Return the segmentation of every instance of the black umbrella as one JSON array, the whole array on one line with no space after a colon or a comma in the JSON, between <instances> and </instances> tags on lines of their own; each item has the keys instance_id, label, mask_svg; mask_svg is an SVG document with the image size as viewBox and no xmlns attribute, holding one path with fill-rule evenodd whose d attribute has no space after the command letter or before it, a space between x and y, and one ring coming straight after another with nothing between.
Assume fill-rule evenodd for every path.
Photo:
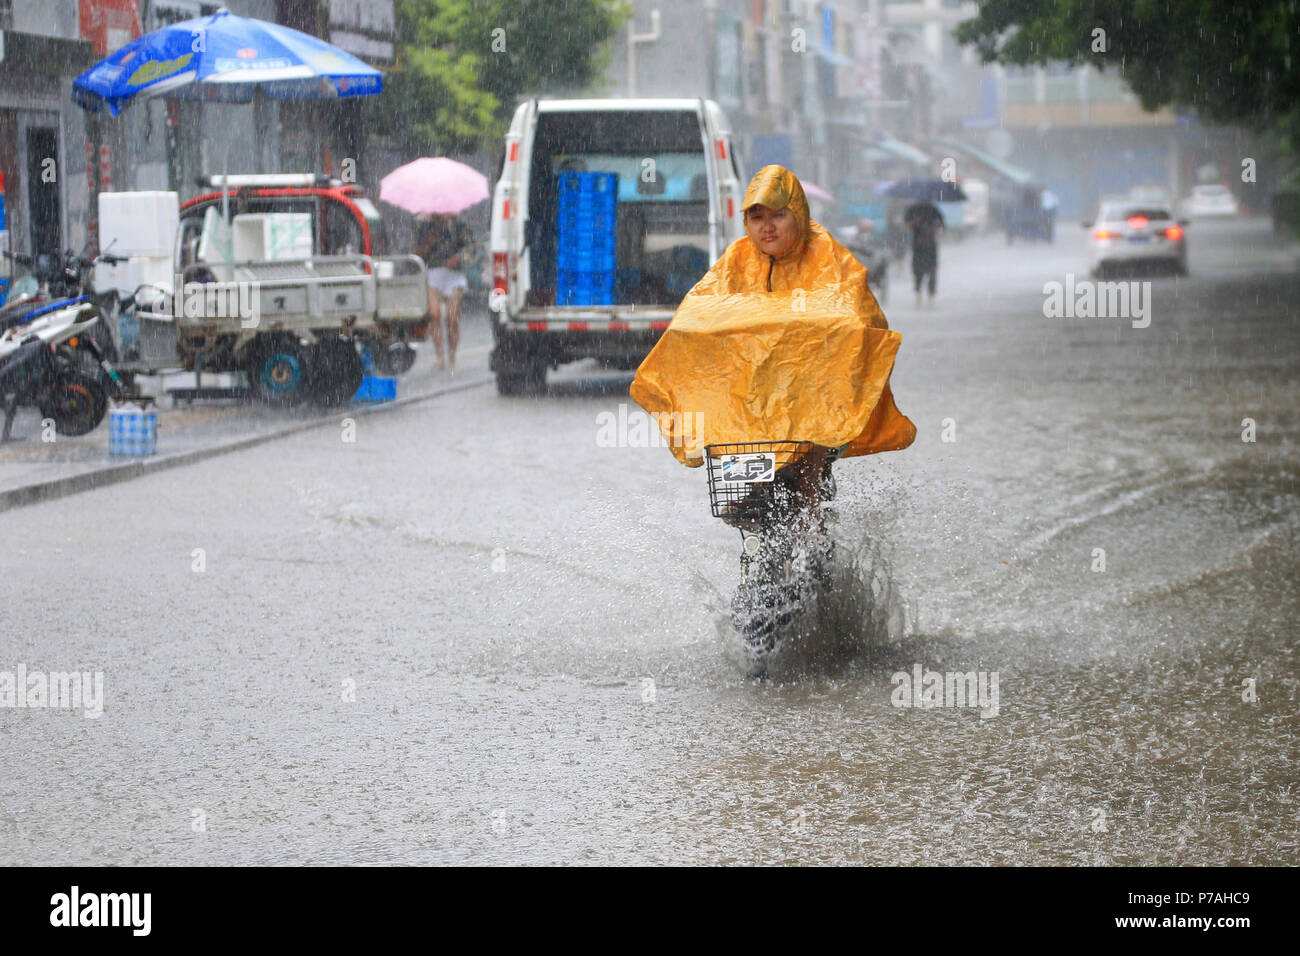
<instances>
[{"instance_id":1,"label":"black umbrella","mask_svg":"<svg viewBox=\"0 0 1300 956\"><path fill-rule=\"evenodd\" d=\"M964 201L968 198L959 185L938 178L916 177L907 177L896 182L884 191L885 196L892 198L934 203Z\"/></svg>"}]
</instances>

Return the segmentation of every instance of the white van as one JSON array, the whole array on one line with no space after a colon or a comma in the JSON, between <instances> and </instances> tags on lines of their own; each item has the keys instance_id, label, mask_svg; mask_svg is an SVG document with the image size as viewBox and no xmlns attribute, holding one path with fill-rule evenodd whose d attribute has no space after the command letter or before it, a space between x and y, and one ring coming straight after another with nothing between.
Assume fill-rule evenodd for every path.
<instances>
[{"instance_id":1,"label":"white van","mask_svg":"<svg viewBox=\"0 0 1300 956\"><path fill-rule=\"evenodd\" d=\"M493 267L492 309L495 345L491 360L499 392L506 395L541 391L548 367L583 358L596 358L614 368L634 369L667 326L683 296L744 229L739 207L744 189L725 116L716 103L702 99L593 99L589 100L531 100L517 108L506 138L504 162L493 200L490 244ZM566 171L615 173L619 179L614 222L616 278L610 305L563 305L557 293L559 175Z\"/></svg>"}]
</instances>

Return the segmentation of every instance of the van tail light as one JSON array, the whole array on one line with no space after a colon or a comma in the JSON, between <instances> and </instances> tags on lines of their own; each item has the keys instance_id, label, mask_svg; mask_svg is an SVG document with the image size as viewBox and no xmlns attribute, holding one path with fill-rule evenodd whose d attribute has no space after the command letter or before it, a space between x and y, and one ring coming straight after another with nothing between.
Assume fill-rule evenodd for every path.
<instances>
[{"instance_id":1,"label":"van tail light","mask_svg":"<svg viewBox=\"0 0 1300 956\"><path fill-rule=\"evenodd\" d=\"M1094 233L1094 239L1106 239L1115 238L1115 233L1105 229L1097 229Z\"/></svg>"},{"instance_id":2,"label":"van tail light","mask_svg":"<svg viewBox=\"0 0 1300 956\"><path fill-rule=\"evenodd\" d=\"M726 160L727 156L727 147L725 139L716 139L715 144L716 157L720 160Z\"/></svg>"},{"instance_id":3,"label":"van tail light","mask_svg":"<svg viewBox=\"0 0 1300 956\"><path fill-rule=\"evenodd\" d=\"M495 252L493 256L493 291L507 295L509 282L508 271L508 254L503 252Z\"/></svg>"},{"instance_id":4,"label":"van tail light","mask_svg":"<svg viewBox=\"0 0 1300 956\"><path fill-rule=\"evenodd\" d=\"M1133 216L1128 218L1127 223L1132 228L1145 228L1148 224L1148 219L1143 216Z\"/></svg>"},{"instance_id":5,"label":"van tail light","mask_svg":"<svg viewBox=\"0 0 1300 956\"><path fill-rule=\"evenodd\" d=\"M1172 226L1167 228L1164 232L1165 238L1172 240L1179 240L1183 238L1184 234L1183 230L1178 226Z\"/></svg>"}]
</instances>

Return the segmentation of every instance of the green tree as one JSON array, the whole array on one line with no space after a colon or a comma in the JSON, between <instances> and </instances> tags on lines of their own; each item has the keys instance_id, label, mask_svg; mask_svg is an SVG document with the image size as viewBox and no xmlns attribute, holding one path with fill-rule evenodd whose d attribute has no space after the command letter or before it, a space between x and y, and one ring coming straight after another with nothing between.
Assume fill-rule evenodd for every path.
<instances>
[{"instance_id":1,"label":"green tree","mask_svg":"<svg viewBox=\"0 0 1300 956\"><path fill-rule=\"evenodd\" d=\"M1210 121L1276 129L1288 135L1293 151L1300 143L1300 4L1295 0L988 0L979 0L979 14L956 28L955 35L960 43L974 45L985 61L1020 65L1064 61L1118 71L1148 110L1168 105L1197 112Z\"/></svg>"},{"instance_id":2,"label":"green tree","mask_svg":"<svg viewBox=\"0 0 1300 956\"><path fill-rule=\"evenodd\" d=\"M571 91L585 87L601 74L609 59L609 41L629 15L625 0L398 0L398 66L388 74L379 128L425 153L471 151L503 134L518 97L526 94Z\"/></svg>"}]
</instances>

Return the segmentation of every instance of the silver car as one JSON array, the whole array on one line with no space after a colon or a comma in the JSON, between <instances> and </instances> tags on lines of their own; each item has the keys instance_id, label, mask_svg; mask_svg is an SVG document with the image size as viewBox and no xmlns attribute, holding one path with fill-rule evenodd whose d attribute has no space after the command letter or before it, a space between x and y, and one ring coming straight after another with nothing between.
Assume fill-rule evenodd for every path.
<instances>
[{"instance_id":1,"label":"silver car","mask_svg":"<svg viewBox=\"0 0 1300 956\"><path fill-rule=\"evenodd\" d=\"M1170 206L1166 204L1120 201L1103 203L1095 220L1082 222L1083 227L1091 230L1089 242L1089 262L1091 274L1099 278L1117 266L1133 266L1160 265L1179 275L1187 275L1185 220L1175 220Z\"/></svg>"},{"instance_id":2,"label":"silver car","mask_svg":"<svg viewBox=\"0 0 1300 956\"><path fill-rule=\"evenodd\" d=\"M1239 215L1239 206L1234 196L1226 186L1209 184L1196 186L1184 201L1182 206L1183 214L1190 219L1215 218L1231 218Z\"/></svg>"}]
</instances>

